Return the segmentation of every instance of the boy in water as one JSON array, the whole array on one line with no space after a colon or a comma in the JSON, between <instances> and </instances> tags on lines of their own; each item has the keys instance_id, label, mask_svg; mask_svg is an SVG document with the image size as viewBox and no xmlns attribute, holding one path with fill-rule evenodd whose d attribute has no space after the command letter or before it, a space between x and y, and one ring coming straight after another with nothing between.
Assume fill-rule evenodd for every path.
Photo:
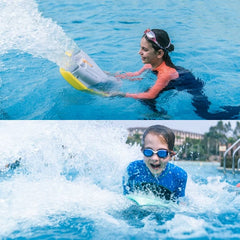
<instances>
[{"instance_id":1,"label":"boy in water","mask_svg":"<svg viewBox=\"0 0 240 240\"><path fill-rule=\"evenodd\" d=\"M131 163L129 165L127 168L127 177L123 177L123 190L125 195L132 193L142 192L147 194L151 193L158 197L162 198L166 200L171 200L176 201L180 197L185 197L185 190L187 179L187 173L181 168L170 163L169 162L175 154L173 151L175 139L175 136L172 130L164 126L160 125L155 125L146 129L143 135L142 142L142 151L144 156L144 160L138 160Z\"/></svg>"}]
</instances>

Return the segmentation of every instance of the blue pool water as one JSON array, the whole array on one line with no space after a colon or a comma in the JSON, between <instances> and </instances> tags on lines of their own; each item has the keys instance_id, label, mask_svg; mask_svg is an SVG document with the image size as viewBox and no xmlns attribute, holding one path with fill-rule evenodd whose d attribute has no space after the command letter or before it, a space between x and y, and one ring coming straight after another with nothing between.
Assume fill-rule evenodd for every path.
<instances>
[{"instance_id":1,"label":"blue pool water","mask_svg":"<svg viewBox=\"0 0 240 240\"><path fill-rule=\"evenodd\" d=\"M240 6L239 2L234 0L212 1L156 1L130 1L124 0L116 2L105 0L100 2L95 0L91 1L84 0L78 3L74 0L67 1L63 0L55 1L24 0L12 1L3 0L0 4L0 115L1 119L202 119L194 111L191 101L191 96L185 92L177 92L173 90L163 94L157 99L157 108L161 113L155 113L148 107L135 99L104 98L77 91L68 84L61 76L59 72L59 67L65 60L64 54L65 50L80 48L90 55L102 69L110 73L134 71L138 70L143 66L138 53L141 36L146 28L162 28L167 30L175 46L175 51L171 56L175 64L191 70L195 76L201 78L205 83L204 91L211 102L210 112L222 111L221 107L226 105L237 106L239 102L238 94L239 90L239 59L240 55L238 10ZM148 80L142 83L123 81L120 90L126 92L137 92L146 90ZM145 80L154 76L143 76Z\"/></svg>"},{"instance_id":2,"label":"blue pool water","mask_svg":"<svg viewBox=\"0 0 240 240\"><path fill-rule=\"evenodd\" d=\"M175 164L184 168L188 173L185 204L169 208L147 207L137 207L122 195L122 175L129 162L141 158L140 146L130 146L126 144L127 130L113 122L99 121L95 122L81 121L17 121L5 121L0 123L0 150L1 154L0 191L0 239L7 239L236 239L240 239L239 216L240 208L239 204L240 196L235 185L240 181L238 173L235 177L228 173L225 177L222 172L217 169L218 163L183 162L176 160ZM12 171L4 169L4 165L15 160L21 158L20 167Z\"/></svg>"}]
</instances>

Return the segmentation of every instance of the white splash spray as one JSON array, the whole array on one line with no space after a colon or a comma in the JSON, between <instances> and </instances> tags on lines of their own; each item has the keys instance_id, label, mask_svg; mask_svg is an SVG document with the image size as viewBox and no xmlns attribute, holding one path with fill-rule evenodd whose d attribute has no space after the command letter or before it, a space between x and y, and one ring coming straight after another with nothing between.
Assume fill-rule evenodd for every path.
<instances>
[{"instance_id":1,"label":"white splash spray","mask_svg":"<svg viewBox=\"0 0 240 240\"><path fill-rule=\"evenodd\" d=\"M33 0L15 0L9 1L5 0L1 0L0 3L0 54L4 54L10 50L15 49L31 54L36 57L41 57L53 62L60 66L65 63L65 51L74 51L78 48L74 41L70 39L59 25L50 18L44 18L38 10L38 4Z\"/></svg>"}]
</instances>

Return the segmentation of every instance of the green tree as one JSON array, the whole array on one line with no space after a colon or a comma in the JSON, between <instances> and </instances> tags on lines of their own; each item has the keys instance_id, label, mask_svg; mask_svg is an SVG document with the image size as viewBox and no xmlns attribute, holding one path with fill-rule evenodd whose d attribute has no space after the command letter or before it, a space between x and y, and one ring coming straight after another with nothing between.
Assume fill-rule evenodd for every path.
<instances>
[{"instance_id":1,"label":"green tree","mask_svg":"<svg viewBox=\"0 0 240 240\"><path fill-rule=\"evenodd\" d=\"M226 123L223 123L223 121L218 121L217 125L215 126L210 127L209 132L208 132L204 134L204 138L205 150L207 151L208 155L218 155L219 153L219 145L226 145L228 141L228 137L232 132L231 124L230 122Z\"/></svg>"},{"instance_id":2,"label":"green tree","mask_svg":"<svg viewBox=\"0 0 240 240\"><path fill-rule=\"evenodd\" d=\"M237 140L238 139L240 138L240 123L238 120L236 123L236 126L233 132L233 138Z\"/></svg>"},{"instance_id":3,"label":"green tree","mask_svg":"<svg viewBox=\"0 0 240 240\"><path fill-rule=\"evenodd\" d=\"M136 143L137 144L141 144L141 134L137 132L135 133L131 136L128 136L126 143L132 145L134 145Z\"/></svg>"},{"instance_id":4,"label":"green tree","mask_svg":"<svg viewBox=\"0 0 240 240\"><path fill-rule=\"evenodd\" d=\"M203 140L197 139L186 138L186 139L183 145L181 146L176 147L179 159L192 160L200 160L204 161L207 159L204 151L203 144Z\"/></svg>"}]
</instances>

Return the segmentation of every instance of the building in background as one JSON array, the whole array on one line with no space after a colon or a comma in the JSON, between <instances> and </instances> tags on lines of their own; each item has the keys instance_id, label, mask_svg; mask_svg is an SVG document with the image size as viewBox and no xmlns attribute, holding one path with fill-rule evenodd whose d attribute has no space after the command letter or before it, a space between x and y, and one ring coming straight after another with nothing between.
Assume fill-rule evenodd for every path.
<instances>
[{"instance_id":1,"label":"building in background","mask_svg":"<svg viewBox=\"0 0 240 240\"><path fill-rule=\"evenodd\" d=\"M183 145L186 139L187 138L191 139L195 139L202 140L204 136L203 134L196 133L185 131L172 129L175 135L175 145L178 146ZM135 135L139 135L139 137L142 137L143 134L146 129L146 127L136 127L132 128L128 128L129 133L129 137L133 137Z\"/></svg>"}]
</instances>

